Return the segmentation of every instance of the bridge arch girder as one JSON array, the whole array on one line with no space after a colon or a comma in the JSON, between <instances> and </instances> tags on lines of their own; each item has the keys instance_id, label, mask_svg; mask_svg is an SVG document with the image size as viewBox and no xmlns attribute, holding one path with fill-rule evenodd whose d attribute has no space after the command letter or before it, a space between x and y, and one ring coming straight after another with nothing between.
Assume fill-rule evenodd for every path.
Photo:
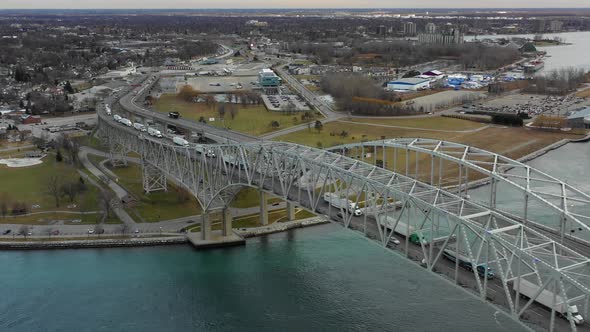
<instances>
[{"instance_id":1,"label":"bridge arch girder","mask_svg":"<svg viewBox=\"0 0 590 332\"><path fill-rule=\"evenodd\" d=\"M430 176L408 170L409 164L404 165L406 174L418 179L422 175L429 184L445 187L440 179L446 175L442 169L445 161L454 165L459 174L459 180L452 179L451 186L462 195L470 185L481 185L490 184L490 199L477 201L482 205L504 212L524 222L536 222L541 226L545 225L561 237L575 237L577 241L589 241L590 237L581 238L568 232L572 227L579 228L590 234L590 195L552 176L523 163L496 153L458 143L432 139L414 138L397 138L388 140L347 144L330 148L331 151L353 151L361 155L361 160L366 160L364 152L372 149L374 151L373 159L383 160L386 164L393 159L395 164L400 151L405 152L406 162L419 153L431 158L430 162L424 160L421 165L414 164L415 170L420 166L430 172ZM506 205L498 206L495 192L501 183L507 186L504 190L515 190L521 193L518 199L524 206ZM553 212L548 216L535 215L540 205ZM468 170L476 174L480 176L479 181L470 181ZM399 165L385 165L392 167L396 170ZM534 218L543 219L544 223L540 223Z\"/></svg>"}]
</instances>

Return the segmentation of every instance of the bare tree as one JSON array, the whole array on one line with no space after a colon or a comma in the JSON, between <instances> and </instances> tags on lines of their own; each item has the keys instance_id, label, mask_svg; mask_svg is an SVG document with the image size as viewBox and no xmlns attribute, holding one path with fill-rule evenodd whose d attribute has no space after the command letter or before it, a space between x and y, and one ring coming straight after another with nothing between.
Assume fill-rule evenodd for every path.
<instances>
[{"instance_id":1,"label":"bare tree","mask_svg":"<svg viewBox=\"0 0 590 332\"><path fill-rule=\"evenodd\" d=\"M224 103L220 103L217 110L220 118L223 120L226 112L225 105Z\"/></svg>"},{"instance_id":2,"label":"bare tree","mask_svg":"<svg viewBox=\"0 0 590 332\"><path fill-rule=\"evenodd\" d=\"M22 225L19 229L18 235L22 235L26 238L27 237L29 232L30 232L29 226L25 225Z\"/></svg>"},{"instance_id":3,"label":"bare tree","mask_svg":"<svg viewBox=\"0 0 590 332\"><path fill-rule=\"evenodd\" d=\"M78 183L66 183L61 186L61 189L62 193L68 197L70 203L73 203L78 195L79 194L79 190Z\"/></svg>"},{"instance_id":4,"label":"bare tree","mask_svg":"<svg viewBox=\"0 0 590 332\"><path fill-rule=\"evenodd\" d=\"M52 174L46 179L45 186L46 192L54 198L55 206L55 207L59 207L60 205L60 199L62 191L61 190L61 180L60 176L56 174Z\"/></svg>"},{"instance_id":5,"label":"bare tree","mask_svg":"<svg viewBox=\"0 0 590 332\"><path fill-rule=\"evenodd\" d=\"M104 228L102 224L98 224L96 225L95 225L94 229L94 233L100 236L100 235L104 233Z\"/></svg>"},{"instance_id":6,"label":"bare tree","mask_svg":"<svg viewBox=\"0 0 590 332\"><path fill-rule=\"evenodd\" d=\"M122 234L126 234L129 230L129 226L125 223L120 225L120 230Z\"/></svg>"},{"instance_id":7,"label":"bare tree","mask_svg":"<svg viewBox=\"0 0 590 332\"><path fill-rule=\"evenodd\" d=\"M107 190L101 190L99 194L98 200L98 204L104 214L103 216L103 220L109 219L114 211L119 205L119 203L112 192Z\"/></svg>"},{"instance_id":8,"label":"bare tree","mask_svg":"<svg viewBox=\"0 0 590 332\"><path fill-rule=\"evenodd\" d=\"M0 213L2 216L2 218L5 218L8 213L8 202L7 198L5 194L2 194L0 197Z\"/></svg>"}]
</instances>

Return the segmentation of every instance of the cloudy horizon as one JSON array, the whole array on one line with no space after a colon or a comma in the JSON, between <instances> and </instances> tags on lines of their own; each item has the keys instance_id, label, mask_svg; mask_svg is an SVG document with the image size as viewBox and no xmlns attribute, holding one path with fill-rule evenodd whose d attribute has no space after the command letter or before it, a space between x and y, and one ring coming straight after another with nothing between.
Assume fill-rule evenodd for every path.
<instances>
[{"instance_id":1,"label":"cloudy horizon","mask_svg":"<svg viewBox=\"0 0 590 332\"><path fill-rule=\"evenodd\" d=\"M398 8L402 9L441 8L576 8L590 8L587 0L560 0L557 7L554 0L501 0L489 1L455 0L452 7L440 7L440 0L422 0L409 6L407 1L395 0L324 0L320 1L304 0L219 0L214 2L215 6L211 6L212 1L198 0L171 0L164 2L157 0L89 0L83 1L61 0L30 0L24 5L22 0L1 0L0 9L231 9L262 9L319 8Z\"/></svg>"}]
</instances>

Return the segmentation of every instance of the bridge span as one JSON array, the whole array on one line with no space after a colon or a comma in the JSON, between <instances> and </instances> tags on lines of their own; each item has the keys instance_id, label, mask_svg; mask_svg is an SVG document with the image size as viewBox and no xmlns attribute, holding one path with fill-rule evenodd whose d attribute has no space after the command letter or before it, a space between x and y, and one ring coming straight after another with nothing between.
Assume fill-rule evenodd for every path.
<instances>
[{"instance_id":1,"label":"bridge span","mask_svg":"<svg viewBox=\"0 0 590 332\"><path fill-rule=\"evenodd\" d=\"M575 325L572 315L567 313L566 320L556 319L558 312L538 305L536 301L548 291L554 294L552 308L561 302L577 306L584 317L588 317L590 294L590 238L589 234L590 199L587 194L560 180L507 157L457 143L425 139L394 139L334 147L329 151L288 143L265 141L255 137L182 119L170 119L165 115L142 107L140 101L158 80L157 76L137 78L138 88L129 87L121 93L122 97L110 96L104 102L121 105L119 110L139 122L150 121L165 128L170 124L220 143L179 147L166 140L158 140L117 123L99 109L99 133L109 144L112 165L125 164L127 152L135 152L141 157L145 192L166 190L166 180L170 179L189 190L204 208L201 237L205 240L212 237L210 214L221 212L223 218L221 236L231 237L232 216L227 207L242 188L253 187L261 192L261 203L267 193L288 201L287 215L292 220L295 205L326 216L377 241L383 246L401 250L408 258L421 262L428 271L449 276L456 284L474 289L482 299L503 307L515 318L551 330L590 330L589 325ZM361 207L362 215L357 217L347 209L336 209L323 200L325 193L335 194ZM457 259L453 262L444 259L449 253L494 271L494 279L474 269L465 271ZM517 295L522 279L538 286L538 291L526 299ZM261 204L261 224L267 223L266 204ZM399 248L395 236L401 236L404 241Z\"/></svg>"},{"instance_id":2,"label":"bridge span","mask_svg":"<svg viewBox=\"0 0 590 332\"><path fill-rule=\"evenodd\" d=\"M205 210L201 235L205 239L211 238L211 225L207 214L222 210L224 217L222 236L231 233L231 219L227 207L239 190L248 186L279 197L292 204L296 204L313 212L327 215L348 227L359 229L369 236L374 235L383 246L391 246L395 233L404 237L403 252L409 257L418 258L429 271L438 271L444 262L445 253L453 252L480 266L494 269L496 279L491 279L473 269L470 274L482 299L490 299L492 289L497 288L493 295L496 301L501 301L515 318L522 318L535 307L535 301L545 289L556 294L555 300L577 305L584 316L588 313L590 294L590 260L584 255L490 204L473 201L468 198L462 182L458 184L455 191L439 183L424 181L418 170L412 178L407 170L404 175L376 162L368 162L365 154L360 158L350 158L350 151L337 153L289 143L259 141L255 142L202 145L196 144L189 147L180 147L165 141L155 139L115 122L103 112L99 112L99 130L122 160L130 150L140 155L143 167L145 191L163 190L162 179L170 178L190 191L198 200ZM362 208L363 216L356 216L346 208L336 209L324 202L324 193L334 193L355 203ZM525 300L515 294L514 289L522 278L539 286L539 293ZM555 327L556 311L547 311L550 331ZM454 281L459 284L459 259L454 262ZM412 144L398 142L402 148L418 147L417 140L412 140ZM577 330L572 317L568 314L571 330ZM495 168L511 166L498 162ZM410 242L411 236L418 239L416 244ZM436 151L427 153L443 158ZM528 188L528 195L539 194ZM375 147L383 142L367 143ZM458 179L470 179L467 175Z\"/></svg>"}]
</instances>

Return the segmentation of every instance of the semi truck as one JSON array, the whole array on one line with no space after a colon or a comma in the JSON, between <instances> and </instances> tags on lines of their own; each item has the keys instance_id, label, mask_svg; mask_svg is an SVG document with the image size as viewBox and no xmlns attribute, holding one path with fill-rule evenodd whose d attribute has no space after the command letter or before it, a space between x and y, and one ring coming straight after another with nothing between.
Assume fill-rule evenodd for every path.
<instances>
[{"instance_id":1,"label":"semi truck","mask_svg":"<svg viewBox=\"0 0 590 332\"><path fill-rule=\"evenodd\" d=\"M129 127L133 126L132 125L132 123L129 119L123 118L119 121L122 125L123 124Z\"/></svg>"},{"instance_id":2,"label":"semi truck","mask_svg":"<svg viewBox=\"0 0 590 332\"><path fill-rule=\"evenodd\" d=\"M345 209L351 213L355 216L361 216L363 211L359 209L357 204L353 202L346 198L342 198L338 195L333 193L324 193L323 199L332 206L339 209Z\"/></svg>"},{"instance_id":3,"label":"semi truck","mask_svg":"<svg viewBox=\"0 0 590 332\"><path fill-rule=\"evenodd\" d=\"M210 149L209 149L202 145L197 145L195 148L196 151L201 154L204 155L209 158L216 158L216 154Z\"/></svg>"},{"instance_id":4,"label":"semi truck","mask_svg":"<svg viewBox=\"0 0 590 332\"><path fill-rule=\"evenodd\" d=\"M401 217L398 222L397 219L391 216L382 215L382 214L376 217L380 224L387 227L391 229L395 224L397 220L397 225L395 227L394 232L401 235L405 236L409 236L409 241L417 245L428 245L430 242L430 234L425 231L421 231L415 227L410 224L409 226ZM434 241L438 241L446 239L448 237L442 236L439 238L435 238Z\"/></svg>"},{"instance_id":5,"label":"semi truck","mask_svg":"<svg viewBox=\"0 0 590 332\"><path fill-rule=\"evenodd\" d=\"M558 314L567 319L568 313L570 314L575 324L580 325L584 323L584 318L579 313L577 306L566 303L560 295L546 289L544 289L537 297L534 301L550 309L553 308ZM521 278L513 280L513 289L516 293L520 293L521 296L528 298L532 298L536 295L540 288L540 286Z\"/></svg>"},{"instance_id":6,"label":"semi truck","mask_svg":"<svg viewBox=\"0 0 590 332\"><path fill-rule=\"evenodd\" d=\"M480 277L485 277L489 280L493 279L496 276L493 270L485 264L474 264L469 258L462 255L457 255L456 252L448 249L443 250L443 257L453 262L459 261L459 266L469 271L473 271L475 266L476 271Z\"/></svg>"},{"instance_id":7,"label":"semi truck","mask_svg":"<svg viewBox=\"0 0 590 332\"><path fill-rule=\"evenodd\" d=\"M173 143L175 143L177 145L185 147L189 147L190 145L188 141L181 137L175 136L173 139Z\"/></svg>"},{"instance_id":8,"label":"semi truck","mask_svg":"<svg viewBox=\"0 0 590 332\"><path fill-rule=\"evenodd\" d=\"M160 131L152 127L149 127L147 132L148 132L149 135L152 136L159 138L162 138L163 136Z\"/></svg>"},{"instance_id":9,"label":"semi truck","mask_svg":"<svg viewBox=\"0 0 590 332\"><path fill-rule=\"evenodd\" d=\"M135 129L143 132L147 131L146 127L143 124L139 123L134 123L133 126Z\"/></svg>"}]
</instances>

